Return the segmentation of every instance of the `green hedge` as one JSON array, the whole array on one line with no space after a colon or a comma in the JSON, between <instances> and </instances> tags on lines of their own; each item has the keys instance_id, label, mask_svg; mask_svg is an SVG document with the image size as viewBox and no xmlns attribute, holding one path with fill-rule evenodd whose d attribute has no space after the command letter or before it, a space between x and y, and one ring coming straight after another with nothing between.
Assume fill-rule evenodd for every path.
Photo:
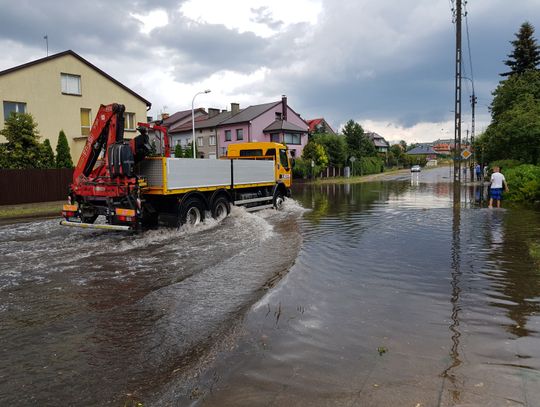
<instances>
[{"instance_id":1,"label":"green hedge","mask_svg":"<svg viewBox=\"0 0 540 407\"><path fill-rule=\"evenodd\" d=\"M504 174L509 187L509 192L505 195L509 200L516 201L530 201L528 202L540 201L540 166L536 166L531 164L524 164L504 171Z\"/></svg>"},{"instance_id":2,"label":"green hedge","mask_svg":"<svg viewBox=\"0 0 540 407\"><path fill-rule=\"evenodd\" d=\"M384 171L384 163L382 159L378 157L363 157L355 163L354 172L356 173L353 175L367 175L372 174L379 173Z\"/></svg>"},{"instance_id":3,"label":"green hedge","mask_svg":"<svg viewBox=\"0 0 540 407\"><path fill-rule=\"evenodd\" d=\"M517 167L523 164L523 163L517 160L509 159L504 159L500 160L494 161L489 164L490 169L492 169L497 166L501 169L501 172L513 168Z\"/></svg>"}]
</instances>

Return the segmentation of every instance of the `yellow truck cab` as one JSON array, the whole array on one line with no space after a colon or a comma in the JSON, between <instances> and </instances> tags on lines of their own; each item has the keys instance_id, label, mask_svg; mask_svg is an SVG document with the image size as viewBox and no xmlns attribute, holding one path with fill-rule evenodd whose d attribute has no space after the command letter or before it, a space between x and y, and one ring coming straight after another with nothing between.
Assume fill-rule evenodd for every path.
<instances>
[{"instance_id":1,"label":"yellow truck cab","mask_svg":"<svg viewBox=\"0 0 540 407\"><path fill-rule=\"evenodd\" d=\"M289 189L292 184L292 160L289 156L287 146L281 143L269 142L251 142L247 143L237 143L229 145L225 159L238 159L261 160L274 160L275 164L275 178L276 182L281 182Z\"/></svg>"}]
</instances>

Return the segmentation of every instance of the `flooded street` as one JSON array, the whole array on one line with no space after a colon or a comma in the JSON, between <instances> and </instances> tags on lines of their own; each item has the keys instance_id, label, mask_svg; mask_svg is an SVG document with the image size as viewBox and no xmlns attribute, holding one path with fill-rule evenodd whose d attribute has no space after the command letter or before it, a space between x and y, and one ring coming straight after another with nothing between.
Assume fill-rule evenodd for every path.
<instances>
[{"instance_id":1,"label":"flooded street","mask_svg":"<svg viewBox=\"0 0 540 407\"><path fill-rule=\"evenodd\" d=\"M292 202L282 213L269 210L253 214L234 208L232 215L219 224L212 221L191 230L161 230L132 235L71 229L59 226L59 220L47 220L0 227L0 400L3 406L50 406L69 405L94 406L134 404L173 380L189 384L188 377L204 367L205 360L222 346L222 340L233 330L238 318L296 259L300 237L295 220L303 210Z\"/></svg>"},{"instance_id":2,"label":"flooded street","mask_svg":"<svg viewBox=\"0 0 540 407\"><path fill-rule=\"evenodd\" d=\"M265 211L253 215L237 209L219 225L212 222L191 230L158 230L134 236L61 228L55 219L0 227L0 394L2 405L18 406L37 405L133 406L140 402L147 406L535 406L540 406L540 270L529 255L529 243L540 239L540 212L524 208L492 210L477 205L484 193L480 187L466 184L461 191L461 205L454 207L448 167L411 175L402 173L377 182L348 185L297 185L284 212Z\"/></svg>"},{"instance_id":3,"label":"flooded street","mask_svg":"<svg viewBox=\"0 0 540 407\"><path fill-rule=\"evenodd\" d=\"M423 171L417 178L408 174L394 177L395 181L364 184L309 186L297 191L296 198L309 210L299 222L304 240L296 263L281 283L253 307L245 321L246 331L235 350L223 358L203 388L208 395L197 405L217 406L540 406L540 271L528 254L528 241L540 239L540 213L521 208L497 210L481 209L474 202L482 190L471 186L463 187L461 210L453 210L449 169Z\"/></svg>"}]
</instances>

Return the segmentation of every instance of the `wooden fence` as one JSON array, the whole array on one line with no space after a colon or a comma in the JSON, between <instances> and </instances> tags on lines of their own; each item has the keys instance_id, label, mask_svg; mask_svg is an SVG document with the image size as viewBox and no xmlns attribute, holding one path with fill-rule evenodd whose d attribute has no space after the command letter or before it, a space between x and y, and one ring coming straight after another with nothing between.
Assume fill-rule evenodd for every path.
<instances>
[{"instance_id":1,"label":"wooden fence","mask_svg":"<svg viewBox=\"0 0 540 407\"><path fill-rule=\"evenodd\" d=\"M0 205L9 205L27 203L55 201L67 199L68 189L69 185L72 181L73 169L28 169L14 170L0 169Z\"/></svg>"}]
</instances>

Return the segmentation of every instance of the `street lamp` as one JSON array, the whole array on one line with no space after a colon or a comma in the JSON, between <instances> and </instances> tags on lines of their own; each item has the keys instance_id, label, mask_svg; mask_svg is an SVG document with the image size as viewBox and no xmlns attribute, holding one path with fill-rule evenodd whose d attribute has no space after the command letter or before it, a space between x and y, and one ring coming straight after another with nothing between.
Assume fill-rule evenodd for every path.
<instances>
[{"instance_id":1,"label":"street lamp","mask_svg":"<svg viewBox=\"0 0 540 407\"><path fill-rule=\"evenodd\" d=\"M207 90L196 93L193 97L192 102L192 140L193 158L196 158L196 153L195 136L195 132L194 113L194 102L196 97L200 94L206 94L211 92L211 90L207 89Z\"/></svg>"}]
</instances>

